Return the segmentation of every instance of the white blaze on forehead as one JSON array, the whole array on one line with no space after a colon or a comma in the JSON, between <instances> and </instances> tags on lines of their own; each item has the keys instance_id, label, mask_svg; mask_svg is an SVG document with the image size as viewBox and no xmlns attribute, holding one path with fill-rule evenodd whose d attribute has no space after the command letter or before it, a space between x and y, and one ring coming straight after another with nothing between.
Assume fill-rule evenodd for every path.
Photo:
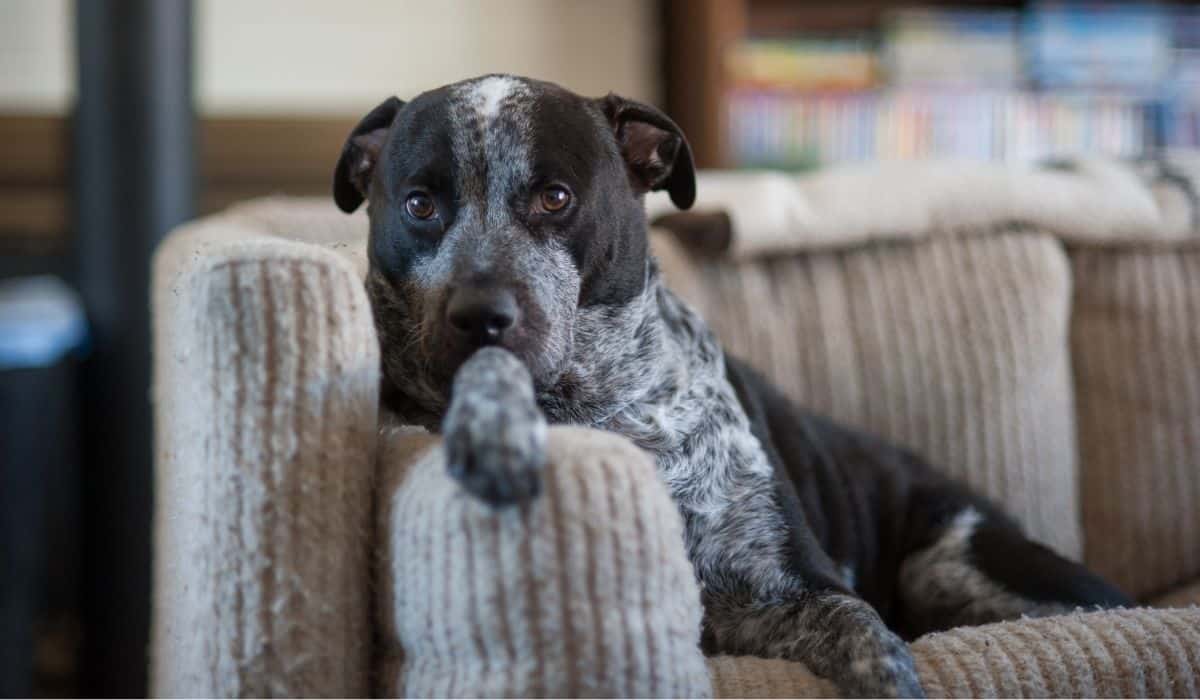
<instances>
[{"instance_id":1,"label":"white blaze on forehead","mask_svg":"<svg viewBox=\"0 0 1200 700\"><path fill-rule=\"evenodd\" d=\"M505 76L490 76L475 83L470 89L470 100L479 115L485 120L490 120L498 114L500 106L507 97L519 89L520 85L519 81L513 78Z\"/></svg>"},{"instance_id":2,"label":"white blaze on forehead","mask_svg":"<svg viewBox=\"0 0 1200 700\"><path fill-rule=\"evenodd\" d=\"M528 145L527 135L530 128L527 100L532 98L531 83L520 78L504 75L493 75L462 83L455 89L453 105L453 149L462 176L460 184L464 199L478 204L492 196L501 197L513 183L529 180ZM503 123L510 129L497 128Z\"/></svg>"}]
</instances>

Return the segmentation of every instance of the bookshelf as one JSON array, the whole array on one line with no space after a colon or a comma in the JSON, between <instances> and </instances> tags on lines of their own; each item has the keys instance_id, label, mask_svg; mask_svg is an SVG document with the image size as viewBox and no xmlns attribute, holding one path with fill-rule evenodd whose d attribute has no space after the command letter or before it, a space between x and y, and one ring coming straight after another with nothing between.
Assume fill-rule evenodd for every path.
<instances>
[{"instance_id":1,"label":"bookshelf","mask_svg":"<svg viewBox=\"0 0 1200 700\"><path fill-rule=\"evenodd\" d=\"M1127 156L1164 146L1197 146L1200 139L1200 81L1181 86L1118 71L1133 65L1147 73L1162 66L1141 66L1167 43L1172 47L1171 60L1187 53L1193 82L1200 78L1200 2L1160 4L1092 3L1080 18L1080 6L1041 1L987 0L926 1L918 4L879 0L821 3L798 0L667 0L664 6L666 107L688 134L699 167L779 167L800 169L849 160L946 156L991 159L1033 159L1055 151L1092 150ZM787 72L798 50L812 74L842 74L844 84L747 85L747 67ZM1116 56L1109 46L1128 49L1129 56L1101 67L1109 73L1079 76L1070 51L1090 41ZM987 84L972 84L968 77L954 77L949 84L922 84L922 71L937 70L939 63L971 69L987 63ZM874 60L875 79L869 84L853 84L864 55ZM1005 21L1009 23L1009 53L999 41ZM967 42L946 34L946 25L966 34ZM1190 33L1180 29L1179 14L1191 21ZM774 43L793 55L769 55ZM839 63L827 63L829 51L840 51ZM1149 21L1156 29L1130 33ZM1188 52L1174 50L1178 41L1185 41Z\"/></svg>"}]
</instances>

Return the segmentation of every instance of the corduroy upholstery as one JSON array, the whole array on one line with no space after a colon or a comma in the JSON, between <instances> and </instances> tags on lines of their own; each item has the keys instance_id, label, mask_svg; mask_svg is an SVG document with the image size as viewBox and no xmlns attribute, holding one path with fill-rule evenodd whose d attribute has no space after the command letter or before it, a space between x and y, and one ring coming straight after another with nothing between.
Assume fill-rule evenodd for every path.
<instances>
[{"instance_id":1,"label":"corduroy upholstery","mask_svg":"<svg viewBox=\"0 0 1200 700\"><path fill-rule=\"evenodd\" d=\"M381 569L386 573L378 609L395 617L385 622L385 654L394 658L402 653L404 664L387 664L381 692L386 697L661 697L698 697L710 693L703 658L695 642L701 614L699 594L682 546L682 523L646 454L616 435L577 428L555 427L550 430L543 496L528 507L494 511L464 494L445 474L443 453L431 436L385 435L381 463L383 491L391 495L380 508Z\"/></svg>"},{"instance_id":2,"label":"corduroy upholstery","mask_svg":"<svg viewBox=\"0 0 1200 700\"><path fill-rule=\"evenodd\" d=\"M1196 656L1200 643L1200 607L1173 611L1145 609L1090 613L995 624L928 635L913 643L912 649L922 684L929 697L1195 697L1200 690ZM834 686L796 664L784 661L738 657L716 657L708 660L715 693L719 697L838 697Z\"/></svg>"},{"instance_id":3,"label":"corduroy upholstery","mask_svg":"<svg viewBox=\"0 0 1200 700\"><path fill-rule=\"evenodd\" d=\"M208 696L360 695L367 692L370 628L368 601L363 592L370 552L368 539L378 384L378 344L372 337L369 305L352 265L319 247L266 236L231 223L201 222L182 227L157 254L155 273L156 494L153 657L154 688L157 693Z\"/></svg>"},{"instance_id":4,"label":"corduroy upholstery","mask_svg":"<svg viewBox=\"0 0 1200 700\"><path fill-rule=\"evenodd\" d=\"M1082 473L1081 493L1084 528L1098 534L1087 542L1086 559L1094 568L1137 596L1161 593L1183 581L1200 577L1200 239L1194 245L1168 250L1104 250L1085 248L1072 251L1072 268L1075 281L1072 340L1079 425L1080 460L1088 466Z\"/></svg>"},{"instance_id":5,"label":"corduroy upholstery","mask_svg":"<svg viewBox=\"0 0 1200 700\"><path fill-rule=\"evenodd\" d=\"M697 652L698 593L679 543L678 517L646 457L619 437L575 429L553 429L546 497L526 509L491 514L460 494L441 468L437 439L406 428L386 428L376 451L378 350L361 284L364 216L345 217L324 201L278 199L249 204L182 228L161 249L155 267L157 490L153 691L159 695L562 694L773 696L831 692L798 663L724 657L702 660ZM1073 231L1060 206L1046 221L1016 221L1037 207L966 189L937 201L936 217L905 200L907 221L931 226L896 234L884 201L876 230L861 216L843 246L826 236L836 228L818 211L823 237L754 242L752 225L736 230L734 262L698 258L684 241L659 237L655 248L673 285L705 311L726 340L807 403L926 451L951 470L1007 503L1031 532L1071 555L1078 554L1141 595L1183 586L1195 575L1198 433L1195 313L1199 305L1193 241L1174 229L1156 239L1154 223L1188 219L1153 209L1165 198L1124 191L1139 180L1094 167L1079 177L1108 173L1086 187L1039 175L1042 185L1061 183L1085 211L1088 187L1097 187L1121 221L1094 221ZM1200 671L1200 610L1186 608L1085 614L957 630L916 640L912 648L930 695L1195 695ZM833 201L852 201L855 179L844 175L820 185ZM1174 606L1194 601L1195 589L1159 600ZM956 210L999 213L988 219L953 219ZM778 322L766 335L753 320L760 313ZM1015 184L1000 194L1020 200Z\"/></svg>"},{"instance_id":6,"label":"corduroy upholstery","mask_svg":"<svg viewBox=\"0 0 1200 700\"><path fill-rule=\"evenodd\" d=\"M714 327L727 349L767 373L787 394L805 406L917 450L946 471L1007 506L1035 538L1076 558L1082 553L1068 343L1070 275L1065 254L1054 239L1026 230L978 239L944 238L798 256L701 263L694 301Z\"/></svg>"}]
</instances>

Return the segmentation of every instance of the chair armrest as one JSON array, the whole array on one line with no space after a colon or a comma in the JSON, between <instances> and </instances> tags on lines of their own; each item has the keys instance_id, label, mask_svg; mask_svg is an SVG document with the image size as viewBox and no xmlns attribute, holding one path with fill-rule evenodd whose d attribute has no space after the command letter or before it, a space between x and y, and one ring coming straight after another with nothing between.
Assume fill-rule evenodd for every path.
<instances>
[{"instance_id":1,"label":"chair armrest","mask_svg":"<svg viewBox=\"0 0 1200 700\"><path fill-rule=\"evenodd\" d=\"M1056 617L1018 620L976 627L966 627L921 637L911 645L924 690L931 697L1193 697L1200 689L1200 608L1164 610L1146 608L1078 613ZM836 697L836 689L798 663L742 657L716 657L710 660L715 693L720 697Z\"/></svg>"},{"instance_id":2,"label":"chair armrest","mask_svg":"<svg viewBox=\"0 0 1200 700\"><path fill-rule=\"evenodd\" d=\"M707 696L712 691L698 644L701 612L698 588L683 548L681 519L647 454L615 434L579 428L553 427L548 435L548 459L541 495L530 505L493 510L465 493L446 474L442 450L436 437L406 435L386 441L382 456L379 520L383 554L379 609L392 665L381 691L389 696L582 697Z\"/></svg>"},{"instance_id":3,"label":"chair armrest","mask_svg":"<svg viewBox=\"0 0 1200 700\"><path fill-rule=\"evenodd\" d=\"M154 268L154 386L156 449L154 594L151 651L151 693L162 696L362 696L369 690L369 508L376 432L379 356L367 298L352 264L327 248L270 235L227 214L190 223L172 234L157 252Z\"/></svg>"}]
</instances>

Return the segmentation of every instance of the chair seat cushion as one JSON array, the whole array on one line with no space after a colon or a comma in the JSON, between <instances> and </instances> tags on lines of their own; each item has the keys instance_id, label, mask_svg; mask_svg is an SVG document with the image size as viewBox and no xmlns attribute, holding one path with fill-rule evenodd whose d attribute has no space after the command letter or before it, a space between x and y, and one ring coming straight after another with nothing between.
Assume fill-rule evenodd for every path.
<instances>
[{"instance_id":1,"label":"chair seat cushion","mask_svg":"<svg viewBox=\"0 0 1200 700\"><path fill-rule=\"evenodd\" d=\"M924 689L930 697L1191 697L1200 692L1200 608L1167 610L1143 609L1080 613L1052 618L1028 619L932 634L917 640L911 645ZM837 697L834 687L796 662L724 656L708 659L715 697Z\"/></svg>"}]
</instances>

